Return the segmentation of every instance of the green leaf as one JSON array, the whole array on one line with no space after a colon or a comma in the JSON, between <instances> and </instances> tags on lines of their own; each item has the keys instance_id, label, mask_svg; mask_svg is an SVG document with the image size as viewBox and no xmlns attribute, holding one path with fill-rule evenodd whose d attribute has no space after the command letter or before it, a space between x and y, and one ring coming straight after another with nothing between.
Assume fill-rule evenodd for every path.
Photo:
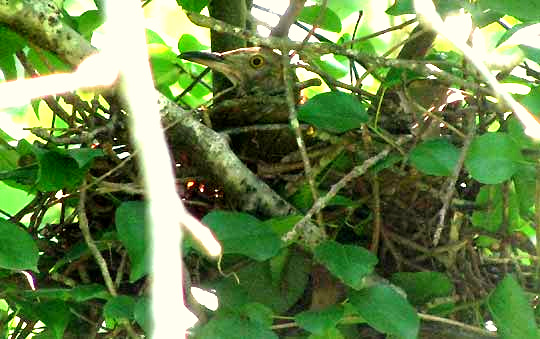
<instances>
[{"instance_id":1,"label":"green leaf","mask_svg":"<svg viewBox=\"0 0 540 339\"><path fill-rule=\"evenodd\" d=\"M103 24L105 19L103 12L96 10L88 10L75 19L77 23L77 29L86 39L91 40L93 34L95 30Z\"/></svg>"},{"instance_id":2,"label":"green leaf","mask_svg":"<svg viewBox=\"0 0 540 339\"><path fill-rule=\"evenodd\" d=\"M290 216L277 217L268 219L263 222L265 225L280 237L282 236L291 230L297 222L298 222L304 217L301 215L288 215Z\"/></svg>"},{"instance_id":3,"label":"green leaf","mask_svg":"<svg viewBox=\"0 0 540 339\"><path fill-rule=\"evenodd\" d=\"M312 60L314 64L325 72L331 75L337 79L345 77L348 74L349 70L348 60L341 62L337 57L339 56L329 55L325 55L320 58Z\"/></svg>"},{"instance_id":4,"label":"green leaf","mask_svg":"<svg viewBox=\"0 0 540 339\"><path fill-rule=\"evenodd\" d=\"M79 285L74 287L70 292L70 294L76 302L84 302L88 300L95 299L109 299L110 295L103 285L95 283L94 284L84 285Z\"/></svg>"},{"instance_id":5,"label":"green leaf","mask_svg":"<svg viewBox=\"0 0 540 339\"><path fill-rule=\"evenodd\" d=\"M118 237L122 243L126 248L130 258L131 262L130 282L134 282L149 272L149 253L150 241L148 231L148 227L146 224L146 211L144 202L138 201L130 201L122 203L117 209L115 215L115 220Z\"/></svg>"},{"instance_id":6,"label":"green leaf","mask_svg":"<svg viewBox=\"0 0 540 339\"><path fill-rule=\"evenodd\" d=\"M449 176L452 172L456 165L459 157L459 150L446 139L439 138L424 141L417 145L410 153L410 161L417 169L426 174L440 176Z\"/></svg>"},{"instance_id":7,"label":"green leaf","mask_svg":"<svg viewBox=\"0 0 540 339\"><path fill-rule=\"evenodd\" d=\"M503 221L503 210L507 208L508 218L508 232L521 228L519 205L518 197L512 189L508 191L506 196L507 202L504 204L502 189L500 185L488 185L481 187L477 195L475 203L482 208L474 210L471 219L473 226L487 231L494 232L498 231L502 225Z\"/></svg>"},{"instance_id":8,"label":"green leaf","mask_svg":"<svg viewBox=\"0 0 540 339\"><path fill-rule=\"evenodd\" d=\"M323 17L317 20L322 10L322 6L316 5L314 6L308 6L304 7L302 11L298 17L298 20L309 24L313 24L317 23L319 28L329 31L337 33L341 32L342 27L341 25L341 21L337 15L332 10L328 8L324 9L324 13Z\"/></svg>"},{"instance_id":9,"label":"green leaf","mask_svg":"<svg viewBox=\"0 0 540 339\"><path fill-rule=\"evenodd\" d=\"M146 40L148 45L153 44L167 45L160 35L154 31L149 29L146 29Z\"/></svg>"},{"instance_id":10,"label":"green leaf","mask_svg":"<svg viewBox=\"0 0 540 339\"><path fill-rule=\"evenodd\" d=\"M54 192L66 188L73 188L82 182L87 170L86 168L80 168L76 160L68 155L65 151L58 149L49 150L38 147L34 147L33 149L39 164L37 187L38 190L46 192Z\"/></svg>"},{"instance_id":11,"label":"green leaf","mask_svg":"<svg viewBox=\"0 0 540 339\"><path fill-rule=\"evenodd\" d=\"M2 38L2 49L0 49L0 55L4 56L8 55L12 55L16 52L24 48L27 44L26 40L17 33L13 31L9 28L2 24L0 24L0 35Z\"/></svg>"},{"instance_id":12,"label":"green leaf","mask_svg":"<svg viewBox=\"0 0 540 339\"><path fill-rule=\"evenodd\" d=\"M151 303L149 298L145 297L140 297L137 301L134 308L134 318L137 323L144 329L145 333L150 333L153 327L152 322Z\"/></svg>"},{"instance_id":13,"label":"green leaf","mask_svg":"<svg viewBox=\"0 0 540 339\"><path fill-rule=\"evenodd\" d=\"M15 186L11 183L5 182L0 182L0 190L2 196L7 198L2 201L2 210L9 214L13 215L20 211L22 206L26 206L27 204L31 203L35 196L34 194L30 194L31 189L27 187L15 188L20 185ZM0 172L0 178L2 173Z\"/></svg>"},{"instance_id":14,"label":"green leaf","mask_svg":"<svg viewBox=\"0 0 540 339\"><path fill-rule=\"evenodd\" d=\"M57 72L72 72L73 70L71 66L64 62L56 55L46 50L42 49L37 52L31 47L27 54L28 62L33 65L40 74L40 75L44 75L52 73L51 72L50 68L54 69Z\"/></svg>"},{"instance_id":15,"label":"green leaf","mask_svg":"<svg viewBox=\"0 0 540 339\"><path fill-rule=\"evenodd\" d=\"M338 329L334 327L335 328L330 328L322 334L310 334L308 338L309 339L345 339L345 337ZM350 332L356 334L356 331L352 330L354 331ZM349 336L346 338L350 338Z\"/></svg>"},{"instance_id":16,"label":"green leaf","mask_svg":"<svg viewBox=\"0 0 540 339\"><path fill-rule=\"evenodd\" d=\"M52 331L56 339L60 339L64 338L64 332L70 320L71 316L70 308L68 306L64 301L58 300L53 300L49 301L44 301L37 303L33 305L35 313L39 316L39 320L46 324L48 328Z\"/></svg>"},{"instance_id":17,"label":"green leaf","mask_svg":"<svg viewBox=\"0 0 540 339\"><path fill-rule=\"evenodd\" d=\"M74 149L70 150L54 149L44 149L33 145L32 149L38 161L39 166L37 188L42 191L49 192L54 192L64 188L73 188L82 182L93 158L103 155L103 151L99 150L85 149Z\"/></svg>"},{"instance_id":18,"label":"green leaf","mask_svg":"<svg viewBox=\"0 0 540 339\"><path fill-rule=\"evenodd\" d=\"M393 6L387 9L385 13L389 14L387 15L397 16L405 14L416 14L414 7L413 0L396 0ZM462 7L462 3L458 0L434 0L438 13L443 17L450 12L460 9Z\"/></svg>"},{"instance_id":19,"label":"green leaf","mask_svg":"<svg viewBox=\"0 0 540 339\"><path fill-rule=\"evenodd\" d=\"M193 106L191 107L196 107L204 102L204 97L211 91L206 87L199 83L196 84L188 94L181 98L183 101ZM178 79L180 86L184 89L191 85L193 81L192 77L188 73L184 74L181 74ZM200 74L203 70L200 65L192 63L189 64L180 60L184 68L188 67L196 69L196 71L192 73ZM211 82L211 71L207 76L203 77L203 80L207 82Z\"/></svg>"},{"instance_id":20,"label":"green leaf","mask_svg":"<svg viewBox=\"0 0 540 339\"><path fill-rule=\"evenodd\" d=\"M24 297L29 298L38 298L55 299L59 299L65 301L69 300L71 297L70 293L70 289L64 288L42 288L35 290L28 290L21 293Z\"/></svg>"},{"instance_id":21,"label":"green leaf","mask_svg":"<svg viewBox=\"0 0 540 339\"><path fill-rule=\"evenodd\" d=\"M536 185L536 169L534 164L526 163L521 166L516 173L513 178L514 185L517 197L519 204L520 214L525 215L533 208L535 203Z\"/></svg>"},{"instance_id":22,"label":"green leaf","mask_svg":"<svg viewBox=\"0 0 540 339\"><path fill-rule=\"evenodd\" d=\"M3 145L5 141L6 142L14 141L16 140L3 130L0 127L0 141L1 139Z\"/></svg>"},{"instance_id":23,"label":"green leaf","mask_svg":"<svg viewBox=\"0 0 540 339\"><path fill-rule=\"evenodd\" d=\"M405 14L415 14L414 5L412 0L396 0L392 6L388 8L385 12L386 14L394 16L397 16Z\"/></svg>"},{"instance_id":24,"label":"green leaf","mask_svg":"<svg viewBox=\"0 0 540 339\"><path fill-rule=\"evenodd\" d=\"M149 44L148 46L154 81L157 87L169 86L178 81L181 71L177 64L178 62L176 54L172 51L170 47L162 44Z\"/></svg>"},{"instance_id":25,"label":"green leaf","mask_svg":"<svg viewBox=\"0 0 540 339\"><path fill-rule=\"evenodd\" d=\"M489 236L483 235L479 235L474 241L474 245L477 247L481 247L488 248L492 247L493 245L500 244L500 241L497 239Z\"/></svg>"},{"instance_id":26,"label":"green leaf","mask_svg":"<svg viewBox=\"0 0 540 339\"><path fill-rule=\"evenodd\" d=\"M519 48L523 53L525 57L526 58L531 60L537 63L540 63L540 49L526 45L520 45Z\"/></svg>"},{"instance_id":27,"label":"green leaf","mask_svg":"<svg viewBox=\"0 0 540 339\"><path fill-rule=\"evenodd\" d=\"M528 94L523 97L520 101L530 112L540 112L540 87L533 87Z\"/></svg>"},{"instance_id":28,"label":"green leaf","mask_svg":"<svg viewBox=\"0 0 540 339\"><path fill-rule=\"evenodd\" d=\"M530 21L537 20L540 16L540 9L536 0L522 0L518 1L508 0L480 0L480 4L482 8L487 9L487 8L503 13L507 15L513 16L523 21Z\"/></svg>"},{"instance_id":29,"label":"green leaf","mask_svg":"<svg viewBox=\"0 0 540 339\"><path fill-rule=\"evenodd\" d=\"M346 284L356 289L361 289L364 277L372 273L374 267L378 261L377 257L367 250L361 247L352 245L343 245L333 241L326 241L315 248L314 254L314 258L328 268L331 273L340 279Z\"/></svg>"},{"instance_id":30,"label":"green leaf","mask_svg":"<svg viewBox=\"0 0 540 339\"><path fill-rule=\"evenodd\" d=\"M15 57L14 55L2 55L0 52L0 71L2 71L5 80L16 80L18 75L16 66Z\"/></svg>"},{"instance_id":31,"label":"green leaf","mask_svg":"<svg viewBox=\"0 0 540 339\"><path fill-rule=\"evenodd\" d=\"M475 24L480 28L482 28L492 23L497 21L499 19L504 16L504 13L498 12L490 9L486 9L479 7L477 2L470 5L466 5L466 9L471 15Z\"/></svg>"},{"instance_id":32,"label":"green leaf","mask_svg":"<svg viewBox=\"0 0 540 339\"><path fill-rule=\"evenodd\" d=\"M216 211L212 211L203 218L202 222L209 226L221 243L223 247L223 253L226 254L232 253L245 255L256 260L262 261L270 258L276 255L281 247L281 241L277 235L261 221L254 217L248 214L236 212Z\"/></svg>"},{"instance_id":33,"label":"green leaf","mask_svg":"<svg viewBox=\"0 0 540 339\"><path fill-rule=\"evenodd\" d=\"M91 255L90 251L87 245L84 241L80 241L71 247L72 248L66 253L64 257L56 262L54 266L50 269L50 273L58 271L61 267L74 261L79 259L84 256ZM110 250L113 245L112 241L107 239L97 240L96 239L95 243L99 251Z\"/></svg>"},{"instance_id":34,"label":"green leaf","mask_svg":"<svg viewBox=\"0 0 540 339\"><path fill-rule=\"evenodd\" d=\"M271 278L272 286L278 289L282 280L289 257L291 254L292 249L288 247L284 247L279 253L268 261L269 263Z\"/></svg>"},{"instance_id":35,"label":"green leaf","mask_svg":"<svg viewBox=\"0 0 540 339\"><path fill-rule=\"evenodd\" d=\"M17 71L15 57L15 52L22 50L26 45L26 40L5 26L0 24L0 37L2 37L1 41L2 45L0 49L0 69L4 76L5 80L13 80L17 79Z\"/></svg>"},{"instance_id":36,"label":"green leaf","mask_svg":"<svg viewBox=\"0 0 540 339\"><path fill-rule=\"evenodd\" d=\"M307 338L310 339L343 339L345 338L343 334L336 328L330 328L321 334L312 334ZM355 333L357 332L352 332Z\"/></svg>"},{"instance_id":37,"label":"green leaf","mask_svg":"<svg viewBox=\"0 0 540 339\"><path fill-rule=\"evenodd\" d=\"M189 11L199 13L202 9L208 5L209 1L210 0L177 0L177 4L182 7L185 11Z\"/></svg>"},{"instance_id":38,"label":"green leaf","mask_svg":"<svg viewBox=\"0 0 540 339\"><path fill-rule=\"evenodd\" d=\"M511 339L538 338L538 331L532 308L523 291L513 276L507 276L499 283L497 287L488 298L487 303L488 308L498 329L498 333L505 339Z\"/></svg>"},{"instance_id":39,"label":"green leaf","mask_svg":"<svg viewBox=\"0 0 540 339\"><path fill-rule=\"evenodd\" d=\"M37 180L38 168L37 164L31 165L34 161L34 155L28 155L20 156L20 153L10 147L4 147L0 144L0 181L5 181L5 184L12 186L12 187L27 191L31 190Z\"/></svg>"},{"instance_id":40,"label":"green leaf","mask_svg":"<svg viewBox=\"0 0 540 339\"><path fill-rule=\"evenodd\" d=\"M39 257L38 249L34 241L30 235L15 224L5 219L0 219L0 267L3 268L13 270L32 270L36 272L38 271L37 264Z\"/></svg>"},{"instance_id":41,"label":"green leaf","mask_svg":"<svg viewBox=\"0 0 540 339\"><path fill-rule=\"evenodd\" d=\"M180 38L178 44L178 48L179 52L196 51L206 50L210 47L200 43L196 37L192 35L188 34L183 34Z\"/></svg>"},{"instance_id":42,"label":"green leaf","mask_svg":"<svg viewBox=\"0 0 540 339\"><path fill-rule=\"evenodd\" d=\"M243 339L247 338L270 339L276 339L279 337L267 327L235 314L218 314L209 321L200 331L196 337L202 339Z\"/></svg>"},{"instance_id":43,"label":"green leaf","mask_svg":"<svg viewBox=\"0 0 540 339\"><path fill-rule=\"evenodd\" d=\"M438 272L398 272L393 275L391 279L392 283L400 287L405 291L410 302L415 305L422 305L437 297L443 297L450 296L454 288L452 282L445 274Z\"/></svg>"},{"instance_id":44,"label":"green leaf","mask_svg":"<svg viewBox=\"0 0 540 339\"><path fill-rule=\"evenodd\" d=\"M491 185L487 185L480 188L480 190L476 197L476 203L484 209L482 210L475 210L472 215L471 219L473 226L492 232L497 232L502 223L503 217L502 203L503 203L500 186Z\"/></svg>"},{"instance_id":45,"label":"green leaf","mask_svg":"<svg viewBox=\"0 0 540 339\"><path fill-rule=\"evenodd\" d=\"M353 13L357 12L365 8L366 5L365 0L349 0L345 1L339 0L328 0L327 2L328 8L332 10L342 19L346 18ZM324 0L315 0L314 2L318 4L322 4Z\"/></svg>"},{"instance_id":46,"label":"green leaf","mask_svg":"<svg viewBox=\"0 0 540 339\"><path fill-rule=\"evenodd\" d=\"M254 262L241 269L236 272L240 283L238 284L236 280L232 278L224 279L210 286L216 290L220 303L220 308L225 308L235 311L248 302L255 302L263 304L271 308L275 314L280 314L286 311L300 299L305 292L308 282L311 269L311 261L306 254L296 250L291 250L285 264L281 268L281 273L272 272L269 261L261 262Z\"/></svg>"},{"instance_id":47,"label":"green leaf","mask_svg":"<svg viewBox=\"0 0 540 339\"><path fill-rule=\"evenodd\" d=\"M369 172L373 174L379 173L381 171L385 169L390 168L394 165L403 160L403 156L398 154L392 153L382 160L380 161L370 168Z\"/></svg>"},{"instance_id":48,"label":"green leaf","mask_svg":"<svg viewBox=\"0 0 540 339\"><path fill-rule=\"evenodd\" d=\"M334 305L328 308L322 310L316 311L305 311L300 313L295 316L295 322L302 328L308 331L318 335L323 335L327 331L335 327L343 316L344 312L343 307Z\"/></svg>"},{"instance_id":49,"label":"green leaf","mask_svg":"<svg viewBox=\"0 0 540 339\"><path fill-rule=\"evenodd\" d=\"M242 307L239 311L241 315L244 315L253 322L258 323L261 325L269 328L272 324L273 321L272 316L272 310L268 307L260 303L248 303Z\"/></svg>"},{"instance_id":50,"label":"green leaf","mask_svg":"<svg viewBox=\"0 0 540 339\"><path fill-rule=\"evenodd\" d=\"M386 285L378 285L358 291L352 291L349 296L349 300L361 317L365 319L369 325L381 332L401 338L406 339L416 339L418 335L419 329L420 321L415 309L398 293L392 288Z\"/></svg>"},{"instance_id":51,"label":"green leaf","mask_svg":"<svg viewBox=\"0 0 540 339\"><path fill-rule=\"evenodd\" d=\"M103 150L99 149L85 148L78 148L76 149L71 149L67 150L67 154L77 162L79 168L84 168L91 165L93 159L104 156Z\"/></svg>"},{"instance_id":52,"label":"green leaf","mask_svg":"<svg viewBox=\"0 0 540 339\"><path fill-rule=\"evenodd\" d=\"M135 306L135 302L134 298L126 295L119 295L109 300L105 305L103 311L104 316L109 319L119 320L124 319L133 319L133 315Z\"/></svg>"},{"instance_id":53,"label":"green leaf","mask_svg":"<svg viewBox=\"0 0 540 339\"><path fill-rule=\"evenodd\" d=\"M538 141L525 134L523 126L517 117L511 116L506 119L507 125L507 132L512 138L522 149L527 148L535 148L539 145Z\"/></svg>"},{"instance_id":54,"label":"green leaf","mask_svg":"<svg viewBox=\"0 0 540 339\"><path fill-rule=\"evenodd\" d=\"M475 138L472 142L465 161L465 167L473 178L478 181L485 184L496 184L508 180L518 169L520 163L523 159L518 146L508 134L500 132L496 133L487 133Z\"/></svg>"},{"instance_id":55,"label":"green leaf","mask_svg":"<svg viewBox=\"0 0 540 339\"><path fill-rule=\"evenodd\" d=\"M12 147L0 140L0 171L11 170L17 168L17 163L19 159L19 155L17 151Z\"/></svg>"},{"instance_id":56,"label":"green leaf","mask_svg":"<svg viewBox=\"0 0 540 339\"><path fill-rule=\"evenodd\" d=\"M291 203L296 207L301 210L306 210L313 205L313 197L309 185L305 184L300 187L293 195L290 199ZM326 207L334 206L338 206L351 207L359 205L359 203L354 201L347 197L338 194L331 199L327 204ZM327 191L320 190L318 195L323 196L327 194Z\"/></svg>"},{"instance_id":57,"label":"green leaf","mask_svg":"<svg viewBox=\"0 0 540 339\"><path fill-rule=\"evenodd\" d=\"M354 95L336 91L334 92L328 92L317 95L309 100L298 109L298 117L299 119L331 133L343 133L350 130L355 129L360 127L362 123L366 123L369 119L366 105L358 100Z\"/></svg>"}]
</instances>

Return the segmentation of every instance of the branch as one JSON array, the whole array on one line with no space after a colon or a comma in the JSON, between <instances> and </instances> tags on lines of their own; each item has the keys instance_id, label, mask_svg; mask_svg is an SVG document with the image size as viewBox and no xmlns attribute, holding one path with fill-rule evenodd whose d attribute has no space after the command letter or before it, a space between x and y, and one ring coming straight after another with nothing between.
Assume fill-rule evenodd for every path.
<instances>
[{"instance_id":1,"label":"branch","mask_svg":"<svg viewBox=\"0 0 540 339\"><path fill-rule=\"evenodd\" d=\"M50 51L54 51L62 60L73 66L77 66L87 57L96 52L86 39L77 32L65 24L62 20L60 10L53 1L35 0L27 0L11 1L0 1L0 22L5 24L14 31L26 37L35 44L40 47ZM13 2L17 2L16 6Z\"/></svg>"}]
</instances>

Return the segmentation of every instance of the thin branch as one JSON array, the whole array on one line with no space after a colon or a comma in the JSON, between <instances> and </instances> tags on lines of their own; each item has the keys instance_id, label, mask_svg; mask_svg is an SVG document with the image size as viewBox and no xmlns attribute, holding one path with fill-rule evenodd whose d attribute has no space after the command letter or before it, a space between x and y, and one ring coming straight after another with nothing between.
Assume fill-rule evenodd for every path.
<instances>
[{"instance_id":1,"label":"thin branch","mask_svg":"<svg viewBox=\"0 0 540 339\"><path fill-rule=\"evenodd\" d=\"M346 186L349 182L362 175L370 168L386 157L392 149L392 147L388 147L376 155L366 160L363 164L356 167L330 188L329 192L323 197L319 198L305 215L293 228L290 232L285 235L284 239L294 239L297 233L302 229L304 224L308 222L315 213L317 213L327 206L331 199L336 196L338 192ZM412 138L407 135L399 138L395 143L398 146L403 144Z\"/></svg>"},{"instance_id":2,"label":"thin branch","mask_svg":"<svg viewBox=\"0 0 540 339\"><path fill-rule=\"evenodd\" d=\"M392 31L399 30L407 26L416 22L416 19L412 19L403 23L371 34L364 36L360 38L348 41L342 43L342 46L346 47L350 45L353 45L360 42L365 41Z\"/></svg>"},{"instance_id":3,"label":"thin branch","mask_svg":"<svg viewBox=\"0 0 540 339\"><path fill-rule=\"evenodd\" d=\"M428 314L418 313L419 317L423 320L428 321L432 321L442 323L459 327L469 332L472 332L483 336L490 337L498 337L497 333L490 332L486 330L476 327L462 323L457 321L444 318Z\"/></svg>"},{"instance_id":4,"label":"thin branch","mask_svg":"<svg viewBox=\"0 0 540 339\"><path fill-rule=\"evenodd\" d=\"M109 292L113 296L117 296L117 292L105 260L101 254L94 241L90 232L89 228L88 221L85 210L86 194L86 179L80 189L79 204L78 208L79 210L79 228L80 228L86 243L92 254L93 255L100 270L106 286Z\"/></svg>"},{"instance_id":5,"label":"thin branch","mask_svg":"<svg viewBox=\"0 0 540 339\"><path fill-rule=\"evenodd\" d=\"M297 115L294 99L295 96L292 90L293 84L293 80L289 71L290 63L288 55L286 50L282 50L283 78L286 91L286 98L289 114L289 119L291 126L295 133L296 139L304 166L305 173L312 195L313 201L317 201L319 196L312 172L312 168L306 149ZM323 218L321 214L318 214L317 218L320 227L322 227Z\"/></svg>"},{"instance_id":6,"label":"thin branch","mask_svg":"<svg viewBox=\"0 0 540 339\"><path fill-rule=\"evenodd\" d=\"M378 97L374 94L352 85L347 84L339 81L335 79L329 74L318 68L311 65L299 65L296 67L302 68L319 75L329 87L337 87L346 89L354 93L360 94L362 96L374 101Z\"/></svg>"},{"instance_id":7,"label":"thin branch","mask_svg":"<svg viewBox=\"0 0 540 339\"><path fill-rule=\"evenodd\" d=\"M260 131L284 130L287 130L291 127L287 124L283 123L277 123L273 124L262 124L245 126L225 129L220 131L221 134L228 135L241 134ZM303 124L299 126L303 130L309 129L309 125Z\"/></svg>"},{"instance_id":8,"label":"thin branch","mask_svg":"<svg viewBox=\"0 0 540 339\"><path fill-rule=\"evenodd\" d=\"M469 148L475 133L476 122L475 121L475 113L467 112L468 132L464 140L459 159L458 160L453 170L452 174L447 180L447 187L446 192L442 198L443 204L439 212L439 218L438 225L435 231L433 239L433 246L436 247L439 243L441 234L444 227L447 212L449 208L455 190L455 186L466 157Z\"/></svg>"}]
</instances>

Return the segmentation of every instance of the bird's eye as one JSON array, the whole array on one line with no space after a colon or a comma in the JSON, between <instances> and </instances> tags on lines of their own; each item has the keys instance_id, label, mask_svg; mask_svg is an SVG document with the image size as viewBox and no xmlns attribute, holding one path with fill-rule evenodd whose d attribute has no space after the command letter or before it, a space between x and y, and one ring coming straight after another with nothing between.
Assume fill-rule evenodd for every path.
<instances>
[{"instance_id":1,"label":"bird's eye","mask_svg":"<svg viewBox=\"0 0 540 339\"><path fill-rule=\"evenodd\" d=\"M254 68L259 68L263 66L265 62L263 56L259 55L255 55L251 57L249 63L250 61L250 66Z\"/></svg>"}]
</instances>

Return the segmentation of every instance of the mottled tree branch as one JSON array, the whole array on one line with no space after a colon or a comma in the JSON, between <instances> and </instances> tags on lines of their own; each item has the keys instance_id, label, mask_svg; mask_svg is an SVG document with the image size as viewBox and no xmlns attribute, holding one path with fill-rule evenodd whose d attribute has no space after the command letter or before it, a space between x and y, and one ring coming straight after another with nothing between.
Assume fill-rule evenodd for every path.
<instances>
[{"instance_id":1,"label":"mottled tree branch","mask_svg":"<svg viewBox=\"0 0 540 339\"><path fill-rule=\"evenodd\" d=\"M60 10L53 1L31 0L6 0L0 2L0 22L26 38L37 46L55 53L63 60L73 66L78 65L85 58L96 51L84 37L63 22L61 17L62 15Z\"/></svg>"}]
</instances>

